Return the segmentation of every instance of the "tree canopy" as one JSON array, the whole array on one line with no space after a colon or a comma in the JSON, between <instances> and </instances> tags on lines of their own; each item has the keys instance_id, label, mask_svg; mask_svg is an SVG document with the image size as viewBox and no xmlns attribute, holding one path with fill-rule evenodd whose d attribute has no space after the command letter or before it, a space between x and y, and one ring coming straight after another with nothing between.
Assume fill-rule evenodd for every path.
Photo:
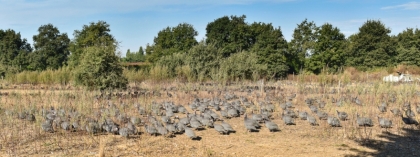
<instances>
[{"instance_id":1,"label":"tree canopy","mask_svg":"<svg viewBox=\"0 0 420 157\"><path fill-rule=\"evenodd\" d=\"M35 50L31 57L30 69L39 70L44 70L48 68L53 69L57 69L61 67L66 64L68 57L70 53L68 49L70 41L66 33L60 33L57 27L54 27L51 23L46 25L42 25L38 30L39 34L33 36L34 46Z\"/></svg>"},{"instance_id":2,"label":"tree canopy","mask_svg":"<svg viewBox=\"0 0 420 157\"><path fill-rule=\"evenodd\" d=\"M88 25L84 25L82 29L83 30L75 30L73 34L75 36L74 37L71 42L70 47L71 54L69 58L69 66L74 67L79 64L80 58L84 52L88 52L83 50L86 48L95 46L98 47L111 47L115 49L119 46L116 40L110 33L110 25L104 21L99 21L97 22L92 22Z\"/></svg>"},{"instance_id":3,"label":"tree canopy","mask_svg":"<svg viewBox=\"0 0 420 157\"><path fill-rule=\"evenodd\" d=\"M195 38L198 34L198 33L193 26L187 23L181 23L174 27L168 27L158 32L158 35L154 39L154 44L146 47L146 53L148 54L147 59L150 62L156 62L160 57L170 55L177 52L186 52L192 47L198 43Z\"/></svg>"}]
</instances>

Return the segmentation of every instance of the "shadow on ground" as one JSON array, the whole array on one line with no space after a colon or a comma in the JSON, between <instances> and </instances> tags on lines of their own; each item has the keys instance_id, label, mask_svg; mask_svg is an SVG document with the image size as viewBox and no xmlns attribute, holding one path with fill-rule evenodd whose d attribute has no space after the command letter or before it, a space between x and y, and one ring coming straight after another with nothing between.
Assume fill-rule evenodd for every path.
<instances>
[{"instance_id":1,"label":"shadow on ground","mask_svg":"<svg viewBox=\"0 0 420 157\"><path fill-rule=\"evenodd\" d=\"M355 141L364 147L376 150L376 152L371 152L363 151L359 149L355 148L347 148L349 150L356 153L356 155L345 155L348 157L364 156L391 157L420 156L420 132L418 129L410 128L403 128L400 134L395 134L388 132L384 132L377 137L379 138L373 139L365 139L361 140L359 139ZM347 145L343 147L348 147Z\"/></svg>"}]
</instances>

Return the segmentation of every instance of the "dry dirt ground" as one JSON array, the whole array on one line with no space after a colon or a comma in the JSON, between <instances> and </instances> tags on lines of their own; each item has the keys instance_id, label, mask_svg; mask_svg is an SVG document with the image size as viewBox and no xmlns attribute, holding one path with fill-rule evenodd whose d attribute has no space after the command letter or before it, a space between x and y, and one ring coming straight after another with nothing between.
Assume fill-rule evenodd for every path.
<instances>
[{"instance_id":1,"label":"dry dirt ground","mask_svg":"<svg viewBox=\"0 0 420 157\"><path fill-rule=\"evenodd\" d=\"M70 132L58 130L54 133L42 132L40 125L44 119L36 112L36 123L18 119L15 113L31 107L39 111L40 106L74 106L81 112L86 114L90 113L107 101L94 99L98 92L90 92L77 89L44 88L36 87L19 87L1 90L0 119L0 156L201 156L315 156L420 156L420 136L419 129L415 127L404 125L400 117L395 117L389 112L380 114L376 106L391 93L395 93L397 101L389 105L389 109L394 107L401 108L404 101L410 101L414 111L416 106L418 85L414 84L390 85L376 84L365 84L336 87L315 87L315 85L300 85L294 82L276 82L267 85L279 88L272 91L254 90L250 93L240 90L244 85L252 87L256 84L250 84L227 86L203 86L196 84L179 84L175 83L158 85L142 84L138 86L149 91L159 91L162 96L140 96L136 98L113 98L112 102L122 102L131 106L136 102L143 104L149 104L153 101L157 102L170 101L183 105L192 112L187 105L196 95L200 98L210 98L215 97L218 90L222 90L222 98L225 91L241 96L245 96L256 104L268 96L272 98L272 102L277 106L283 101L285 95L294 93L298 94L292 101L297 109L306 111L316 117L305 104L305 99L309 97L320 97L328 103L323 110L331 115L336 115L336 110L345 111L349 114L350 120L341 122L343 126L335 128L328 126L326 121L318 120L320 126L310 126L307 121L296 119L296 125L286 126L280 116L281 110L278 106L273 115L273 122L279 125L281 132L270 132L264 126L257 132L247 132L244 126L243 116L224 120L232 125L236 132L228 135L221 135L212 128L208 128L195 132L200 138L196 140L191 140L184 134L177 134L171 138L159 136L151 136L145 133L143 127L139 127L140 134L132 136L127 139L118 135L112 135L105 133L90 135L83 131ZM330 100L347 94L352 95L358 95L364 104L359 106L349 102L339 107ZM375 126L371 127L356 127L356 112L373 119ZM393 122L393 128L385 130L379 127L376 115L390 118ZM136 114L130 106L122 109L130 115ZM328 93L332 88L336 88L347 93ZM162 90L174 86L178 90ZM172 93L171 98L166 93ZM246 113L251 113L249 108ZM179 113L180 117L185 116Z\"/></svg>"}]
</instances>

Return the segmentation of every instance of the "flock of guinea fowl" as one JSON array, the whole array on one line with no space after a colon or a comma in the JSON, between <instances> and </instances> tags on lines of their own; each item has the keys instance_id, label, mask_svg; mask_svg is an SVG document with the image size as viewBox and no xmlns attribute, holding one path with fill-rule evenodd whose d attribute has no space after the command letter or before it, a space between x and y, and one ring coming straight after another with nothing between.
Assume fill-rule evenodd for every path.
<instances>
[{"instance_id":1,"label":"flock of guinea fowl","mask_svg":"<svg viewBox=\"0 0 420 157\"><path fill-rule=\"evenodd\" d=\"M55 132L59 130L63 130L71 132L84 131L90 134L107 133L127 137L140 134L139 128L143 128L142 133L158 136L173 137L177 135L184 134L192 139L200 139L194 132L206 129L213 129L221 134L229 134L237 131L225 120L243 116L243 123L246 128L235 128L238 129L245 129L250 132L255 132L265 126L270 132L275 132L280 131L279 125L271 121L275 118L274 114L276 110L281 114L281 118L285 125L296 125L295 120L298 119L307 121L309 125L315 126L319 125L318 121L326 121L329 126L334 127L342 127L341 121L347 121L351 120L346 112L337 110L332 115L322 110L328 104L321 98L311 98L307 97L304 101L310 112L296 110L293 101L296 97L296 94L292 94L282 97L276 101L272 101L269 96L255 104L247 98L252 96L253 88L245 88L238 91L246 93L241 96L235 95L233 91L226 91L222 94L220 89L216 95L209 98L199 98L197 95L191 96L195 98L187 105L177 105L170 101L166 101L159 103L154 102L147 106L136 103L129 105L122 103L118 105L109 100L102 98L98 98L105 100L101 108L97 109L90 115L84 114L71 107L66 109L62 107L57 108L51 107L47 108L41 107L40 112L35 112L23 111L18 114L18 118L30 121L35 121L35 114L39 114L43 119L41 125L41 129L46 132ZM395 95L390 99L385 101L378 106L378 112L381 113L391 111L394 116L399 116L406 125L420 125L415 118L415 113L412 109L410 102L405 102L400 109L398 106L388 110L390 104L395 104ZM338 106L347 105L363 105L358 97L346 97L344 96L339 99L332 99L332 102ZM358 126L369 127L374 126L374 120L369 117L361 117L357 114L356 121ZM378 125L383 128L389 128L393 127L392 119L376 116ZM127 106L136 109L129 113L124 110ZM420 115L420 106L416 106L415 112ZM276 88L264 88L265 93ZM167 90L168 97L173 97Z\"/></svg>"}]
</instances>

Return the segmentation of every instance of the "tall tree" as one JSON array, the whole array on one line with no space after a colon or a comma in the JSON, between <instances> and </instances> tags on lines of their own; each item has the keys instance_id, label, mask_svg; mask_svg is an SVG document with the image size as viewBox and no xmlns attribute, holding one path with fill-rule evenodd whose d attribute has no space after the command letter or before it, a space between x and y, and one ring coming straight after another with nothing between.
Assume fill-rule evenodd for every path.
<instances>
[{"instance_id":1,"label":"tall tree","mask_svg":"<svg viewBox=\"0 0 420 157\"><path fill-rule=\"evenodd\" d=\"M68 48L70 41L66 33L60 33L57 27L55 27L51 24L47 24L39 27L38 31L38 35L34 35L33 38L35 50L33 54L31 59L33 59L31 64L31 68L35 70L44 70L48 68L57 69L62 66L65 65L68 58L69 52Z\"/></svg>"},{"instance_id":2,"label":"tall tree","mask_svg":"<svg viewBox=\"0 0 420 157\"><path fill-rule=\"evenodd\" d=\"M396 36L396 39L398 43L397 49L397 53L398 53L396 57L397 63L401 64L410 65L415 65L420 66L420 31L417 27L416 29L411 28L407 28L407 29L400 33Z\"/></svg>"},{"instance_id":3,"label":"tall tree","mask_svg":"<svg viewBox=\"0 0 420 157\"><path fill-rule=\"evenodd\" d=\"M198 34L198 33L193 26L187 23L181 23L175 27L168 27L158 32L158 35L154 39L154 43L146 47L147 56L147 60L151 62L156 62L159 58L163 56L170 55L177 52L186 52L192 47L198 43L195 38Z\"/></svg>"},{"instance_id":4,"label":"tall tree","mask_svg":"<svg viewBox=\"0 0 420 157\"><path fill-rule=\"evenodd\" d=\"M258 63L260 64L267 65L267 75L271 77L279 77L286 76L287 72L289 68L287 64L287 55L288 47L287 42L284 37L280 28L274 28L271 23L267 24L254 22L254 23L250 25L250 30L252 39L254 43L252 49L252 51L256 53L258 57Z\"/></svg>"},{"instance_id":5,"label":"tall tree","mask_svg":"<svg viewBox=\"0 0 420 157\"><path fill-rule=\"evenodd\" d=\"M249 30L249 25L245 21L246 15L240 16L225 16L217 19L212 22L208 23L206 30L206 38L207 36L206 42L215 44L216 48L220 48L224 51L223 56L227 57L234 53L250 49L255 42L250 38L252 37Z\"/></svg>"},{"instance_id":6,"label":"tall tree","mask_svg":"<svg viewBox=\"0 0 420 157\"><path fill-rule=\"evenodd\" d=\"M71 45L70 48L71 54L69 58L69 64L72 68L79 64L81 54L85 52L90 52L88 51L84 51L85 48L94 46L97 47L111 47L115 49L119 46L116 40L110 33L110 25L108 24L104 21L99 21L97 22L92 22L88 25L84 25L82 30L75 30L73 34L75 38L71 41Z\"/></svg>"},{"instance_id":7,"label":"tall tree","mask_svg":"<svg viewBox=\"0 0 420 157\"><path fill-rule=\"evenodd\" d=\"M312 55L308 59L305 67L310 71L317 74L320 73L323 68L329 68L325 70L328 70L334 72L344 65L344 57L345 45L346 41L345 36L337 27L333 27L331 24L327 23L318 28L315 34L317 38L313 48L314 48Z\"/></svg>"},{"instance_id":8,"label":"tall tree","mask_svg":"<svg viewBox=\"0 0 420 157\"><path fill-rule=\"evenodd\" d=\"M366 70L370 68L379 67L389 66L394 64L394 57L396 54L396 50L395 43L388 34L392 31L388 28L386 28L384 24L380 21L372 20L368 20L359 28L359 32L352 37L350 41L352 45L350 50L347 55L348 57L345 64L356 67L362 70Z\"/></svg>"},{"instance_id":9,"label":"tall tree","mask_svg":"<svg viewBox=\"0 0 420 157\"><path fill-rule=\"evenodd\" d=\"M27 41L26 39L22 39L20 33L15 32L15 31L10 29L6 30L0 30L0 75L4 76L7 72L16 72L22 70L26 70L26 69L29 64L29 55L31 54L32 50L31 46L30 45Z\"/></svg>"},{"instance_id":10,"label":"tall tree","mask_svg":"<svg viewBox=\"0 0 420 157\"><path fill-rule=\"evenodd\" d=\"M300 69L306 69L305 65L306 59L310 57L314 52L314 47L316 40L316 34L317 28L316 24L312 21L310 22L306 19L296 26L298 27L294 29L293 38L289 44L289 53L288 57L290 60L289 65L291 69L289 69L293 72L299 72Z\"/></svg>"}]
</instances>

